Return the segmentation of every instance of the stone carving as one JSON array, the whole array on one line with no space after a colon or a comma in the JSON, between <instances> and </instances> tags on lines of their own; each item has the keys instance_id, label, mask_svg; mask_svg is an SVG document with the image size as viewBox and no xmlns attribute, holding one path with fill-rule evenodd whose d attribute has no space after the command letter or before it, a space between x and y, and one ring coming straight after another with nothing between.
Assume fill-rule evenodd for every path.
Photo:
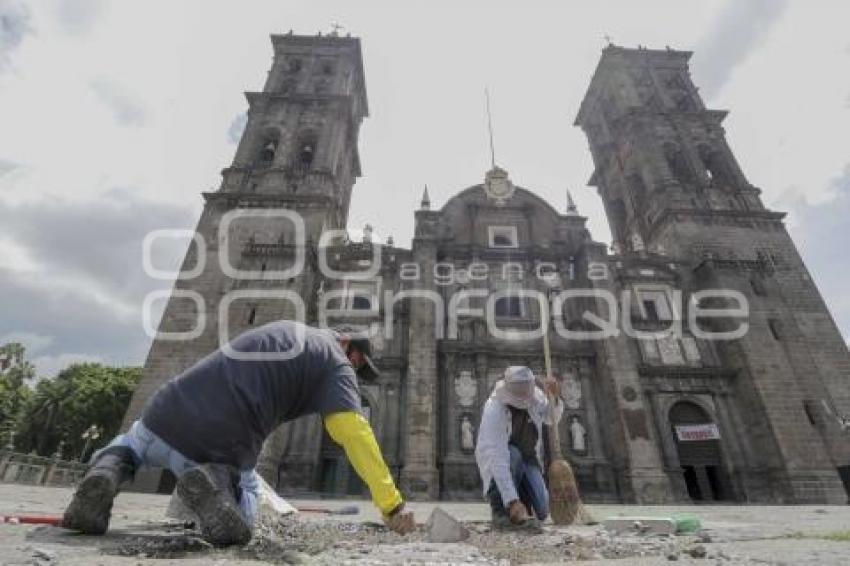
<instances>
[{"instance_id":1,"label":"stone carving","mask_svg":"<svg viewBox=\"0 0 850 566\"><path fill-rule=\"evenodd\" d=\"M657 343L654 338L647 338L643 339L639 339L638 341L641 351L643 359L646 362L658 361L660 356Z\"/></svg>"},{"instance_id":2,"label":"stone carving","mask_svg":"<svg viewBox=\"0 0 850 566\"><path fill-rule=\"evenodd\" d=\"M631 247L634 252L640 252L645 251L645 246L643 240L639 234L633 233L631 237Z\"/></svg>"},{"instance_id":3,"label":"stone carving","mask_svg":"<svg viewBox=\"0 0 850 566\"><path fill-rule=\"evenodd\" d=\"M459 404L464 407L471 407L474 403L477 392L477 385L470 370L463 370L455 380L455 391L458 397Z\"/></svg>"},{"instance_id":4,"label":"stone carving","mask_svg":"<svg viewBox=\"0 0 850 566\"><path fill-rule=\"evenodd\" d=\"M578 416L573 415L571 418L569 426L573 452L586 452L587 447L586 444L586 429L582 424Z\"/></svg>"},{"instance_id":5,"label":"stone carving","mask_svg":"<svg viewBox=\"0 0 850 566\"><path fill-rule=\"evenodd\" d=\"M474 428L468 415L464 415L461 422L461 448L465 451L473 451L475 447L474 432Z\"/></svg>"},{"instance_id":6,"label":"stone carving","mask_svg":"<svg viewBox=\"0 0 850 566\"><path fill-rule=\"evenodd\" d=\"M701 361L701 358L698 346L694 338L690 336L684 336L681 341L687 361L693 363L697 363Z\"/></svg>"},{"instance_id":7,"label":"stone carving","mask_svg":"<svg viewBox=\"0 0 850 566\"><path fill-rule=\"evenodd\" d=\"M562 397L567 408L572 409L577 409L581 406L582 393L580 381L573 374L567 374L561 384Z\"/></svg>"},{"instance_id":8,"label":"stone carving","mask_svg":"<svg viewBox=\"0 0 850 566\"><path fill-rule=\"evenodd\" d=\"M492 169L486 173L484 187L485 192L489 199L494 200L497 205L504 205L510 199L514 192L514 186L510 180L507 171L494 165Z\"/></svg>"},{"instance_id":9,"label":"stone carving","mask_svg":"<svg viewBox=\"0 0 850 566\"><path fill-rule=\"evenodd\" d=\"M678 341L675 336L669 335L659 339L658 339L657 343L659 350L662 363L666 365L680 365L684 364L684 360Z\"/></svg>"}]
</instances>

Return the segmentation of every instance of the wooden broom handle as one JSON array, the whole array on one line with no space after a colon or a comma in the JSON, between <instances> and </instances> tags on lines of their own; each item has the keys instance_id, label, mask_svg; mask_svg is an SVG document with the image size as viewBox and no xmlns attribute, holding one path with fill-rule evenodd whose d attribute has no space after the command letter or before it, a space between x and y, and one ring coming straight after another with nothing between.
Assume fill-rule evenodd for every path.
<instances>
[{"instance_id":1,"label":"wooden broom handle","mask_svg":"<svg viewBox=\"0 0 850 566\"><path fill-rule=\"evenodd\" d=\"M549 420L554 423L549 429L549 439L550 461L560 460L563 459L561 453L558 426L554 419L555 411L555 397L544 387L548 401L548 406ZM552 378L552 373L551 352L548 331L548 327L543 336L544 361L546 374L547 378Z\"/></svg>"}]
</instances>

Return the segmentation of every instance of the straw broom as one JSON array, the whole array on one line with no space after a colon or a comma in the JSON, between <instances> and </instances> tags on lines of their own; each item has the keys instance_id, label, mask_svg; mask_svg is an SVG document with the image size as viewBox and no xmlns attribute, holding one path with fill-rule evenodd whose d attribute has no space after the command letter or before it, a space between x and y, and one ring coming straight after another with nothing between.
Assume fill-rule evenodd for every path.
<instances>
[{"instance_id":1,"label":"straw broom","mask_svg":"<svg viewBox=\"0 0 850 566\"><path fill-rule=\"evenodd\" d=\"M554 424L550 427L549 444L550 464L548 470L550 509L553 522L558 525L568 525L578 521L582 523L590 522L590 518L582 504L572 468L561 454L558 425ZM552 377L551 356L548 332L543 335L545 369L548 377ZM549 402L549 420L554 423L555 399L551 392L546 391Z\"/></svg>"}]
</instances>

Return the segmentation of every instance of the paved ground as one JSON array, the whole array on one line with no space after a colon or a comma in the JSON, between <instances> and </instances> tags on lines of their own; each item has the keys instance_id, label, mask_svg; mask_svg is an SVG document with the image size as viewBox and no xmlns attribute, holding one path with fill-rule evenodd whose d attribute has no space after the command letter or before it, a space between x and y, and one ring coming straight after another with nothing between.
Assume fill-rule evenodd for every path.
<instances>
[{"instance_id":1,"label":"paved ground","mask_svg":"<svg viewBox=\"0 0 850 566\"><path fill-rule=\"evenodd\" d=\"M402 538L385 530L369 502L335 501L291 501L298 504L336 508L357 503L361 513L349 516L302 515L280 521L265 521L252 542L242 549L213 549L181 526L164 518L168 497L127 493L120 496L115 505L111 532L105 537L82 537L51 526L0 525L0 564L134 565L145 564L249 565L263 562L337 564L464 563L468 564L581 562L588 565L731 564L850 565L850 507L719 506L659 507L596 505L588 507L596 519L619 515L661 515L686 512L698 515L705 529L696 535L668 537L632 535L610 536L600 526L546 527L543 535L523 536L489 532L487 508L484 504L442 503L438 505L463 522L472 533L465 543L439 544L426 542L423 531ZM68 489L0 484L0 514L14 513L59 514L72 495ZM412 503L418 522L425 522L435 503Z\"/></svg>"}]
</instances>

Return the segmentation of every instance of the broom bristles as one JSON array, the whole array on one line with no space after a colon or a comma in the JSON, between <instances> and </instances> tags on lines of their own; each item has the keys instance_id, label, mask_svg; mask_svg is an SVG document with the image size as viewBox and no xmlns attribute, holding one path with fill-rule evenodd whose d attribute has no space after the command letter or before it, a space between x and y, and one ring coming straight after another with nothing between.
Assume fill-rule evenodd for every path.
<instances>
[{"instance_id":1,"label":"broom bristles","mask_svg":"<svg viewBox=\"0 0 850 566\"><path fill-rule=\"evenodd\" d=\"M549 481L550 509L552 517L554 523L560 525L570 525L583 513L583 507L573 472L569 464L564 460L553 460L549 468Z\"/></svg>"}]
</instances>

